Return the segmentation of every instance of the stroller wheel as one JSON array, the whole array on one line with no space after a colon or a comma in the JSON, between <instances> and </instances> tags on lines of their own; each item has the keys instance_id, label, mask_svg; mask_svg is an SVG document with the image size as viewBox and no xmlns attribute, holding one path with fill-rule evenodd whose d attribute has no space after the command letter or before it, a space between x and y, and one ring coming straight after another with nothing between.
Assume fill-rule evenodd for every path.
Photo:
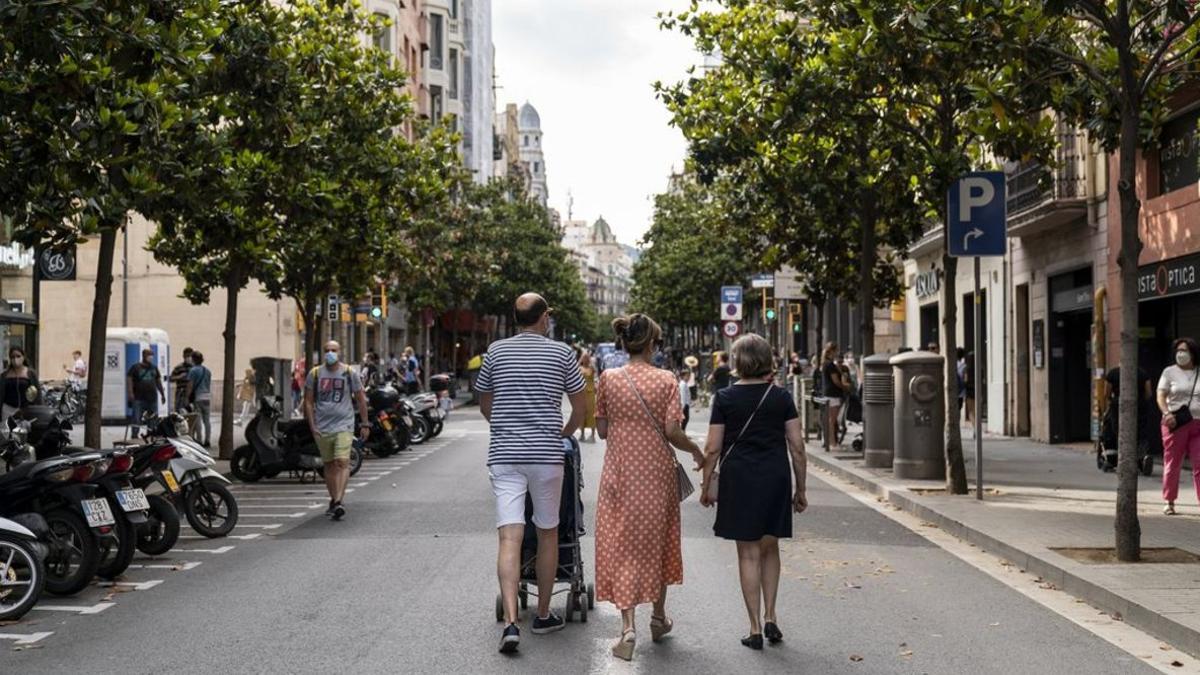
<instances>
[{"instance_id":1,"label":"stroller wheel","mask_svg":"<svg viewBox=\"0 0 1200 675\"><path fill-rule=\"evenodd\" d=\"M565 610L564 620L569 623L574 621L574 614L576 610L576 601L577 597L576 593L572 591L567 593L567 600Z\"/></svg>"},{"instance_id":2,"label":"stroller wheel","mask_svg":"<svg viewBox=\"0 0 1200 675\"><path fill-rule=\"evenodd\" d=\"M518 592L519 604L521 609L528 609L528 603L529 595L528 591L523 588Z\"/></svg>"},{"instance_id":3,"label":"stroller wheel","mask_svg":"<svg viewBox=\"0 0 1200 675\"><path fill-rule=\"evenodd\" d=\"M579 613L579 621L582 623L586 623L588 619L588 603L586 591L580 591L577 597L576 605Z\"/></svg>"},{"instance_id":4,"label":"stroller wheel","mask_svg":"<svg viewBox=\"0 0 1200 675\"><path fill-rule=\"evenodd\" d=\"M594 609L595 603L595 593L594 584L587 584L587 597L588 601L587 604L589 609Z\"/></svg>"},{"instance_id":5,"label":"stroller wheel","mask_svg":"<svg viewBox=\"0 0 1200 675\"><path fill-rule=\"evenodd\" d=\"M1154 466L1154 459L1152 455L1147 454L1142 458L1141 465L1141 471L1142 475L1148 477L1153 476Z\"/></svg>"},{"instance_id":6,"label":"stroller wheel","mask_svg":"<svg viewBox=\"0 0 1200 675\"><path fill-rule=\"evenodd\" d=\"M496 599L496 610L495 608L497 622L502 622L504 618L504 613L502 596L499 594L497 594Z\"/></svg>"}]
</instances>

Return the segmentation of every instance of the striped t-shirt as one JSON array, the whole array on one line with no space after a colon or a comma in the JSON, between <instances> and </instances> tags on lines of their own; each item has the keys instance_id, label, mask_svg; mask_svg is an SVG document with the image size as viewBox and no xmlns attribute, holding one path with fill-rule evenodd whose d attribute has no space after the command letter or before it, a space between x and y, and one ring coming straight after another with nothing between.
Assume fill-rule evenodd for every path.
<instances>
[{"instance_id":1,"label":"striped t-shirt","mask_svg":"<svg viewBox=\"0 0 1200 675\"><path fill-rule=\"evenodd\" d=\"M576 394L583 390L584 382L572 350L566 345L532 333L521 333L516 336L495 342L489 348L475 382L475 391L493 394L488 464L563 464L562 427L562 399L564 394Z\"/></svg>"}]
</instances>

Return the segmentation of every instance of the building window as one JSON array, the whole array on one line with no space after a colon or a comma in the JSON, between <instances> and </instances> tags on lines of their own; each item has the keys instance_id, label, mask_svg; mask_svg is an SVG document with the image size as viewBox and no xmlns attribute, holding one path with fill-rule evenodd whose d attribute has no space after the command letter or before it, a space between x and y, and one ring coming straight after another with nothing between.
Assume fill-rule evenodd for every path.
<instances>
[{"instance_id":1,"label":"building window","mask_svg":"<svg viewBox=\"0 0 1200 675\"><path fill-rule=\"evenodd\" d=\"M535 161L533 165L533 171L535 175L539 173L540 171L540 162Z\"/></svg>"},{"instance_id":2,"label":"building window","mask_svg":"<svg viewBox=\"0 0 1200 675\"><path fill-rule=\"evenodd\" d=\"M451 18L457 19L459 12L459 0L450 0L450 14Z\"/></svg>"},{"instance_id":3,"label":"building window","mask_svg":"<svg viewBox=\"0 0 1200 675\"><path fill-rule=\"evenodd\" d=\"M523 138L523 145L527 147L529 146L529 137L530 136L526 135Z\"/></svg>"},{"instance_id":4,"label":"building window","mask_svg":"<svg viewBox=\"0 0 1200 675\"><path fill-rule=\"evenodd\" d=\"M444 16L435 12L430 15L430 68L436 70L443 70L444 35Z\"/></svg>"},{"instance_id":5,"label":"building window","mask_svg":"<svg viewBox=\"0 0 1200 675\"><path fill-rule=\"evenodd\" d=\"M390 56L393 52L390 19L387 14L379 13L375 13L375 17L378 22L377 29L373 37L373 43L376 48L386 53Z\"/></svg>"},{"instance_id":6,"label":"building window","mask_svg":"<svg viewBox=\"0 0 1200 675\"><path fill-rule=\"evenodd\" d=\"M459 53L457 49L449 49L449 56L448 70L449 78L449 82L448 97L453 100L458 99L459 79Z\"/></svg>"},{"instance_id":7,"label":"building window","mask_svg":"<svg viewBox=\"0 0 1200 675\"><path fill-rule=\"evenodd\" d=\"M1194 186L1200 179L1200 108L1182 115L1163 124L1160 137L1159 176L1160 193L1165 194L1184 187Z\"/></svg>"},{"instance_id":8,"label":"building window","mask_svg":"<svg viewBox=\"0 0 1200 675\"><path fill-rule=\"evenodd\" d=\"M436 86L430 86L430 112L431 118L435 121L440 121L443 115L444 110L442 96L442 87Z\"/></svg>"}]
</instances>

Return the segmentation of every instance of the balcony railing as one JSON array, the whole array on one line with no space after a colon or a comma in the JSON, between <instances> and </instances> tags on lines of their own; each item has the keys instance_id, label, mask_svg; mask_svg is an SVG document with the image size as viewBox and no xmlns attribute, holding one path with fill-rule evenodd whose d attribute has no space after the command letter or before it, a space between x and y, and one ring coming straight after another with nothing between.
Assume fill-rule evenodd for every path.
<instances>
[{"instance_id":1,"label":"balcony railing","mask_svg":"<svg viewBox=\"0 0 1200 675\"><path fill-rule=\"evenodd\" d=\"M1009 234L1017 236L1026 236L1043 232L1086 215L1086 201L1089 196L1087 163L1089 159L1089 147L1084 131L1071 129L1059 132L1053 167L1036 162L1023 162L1007 178L1007 206L1009 222Z\"/></svg>"},{"instance_id":2,"label":"balcony railing","mask_svg":"<svg viewBox=\"0 0 1200 675\"><path fill-rule=\"evenodd\" d=\"M1037 162L1025 162L1018 167L1017 171L1008 177L1008 214L1012 217L1037 207L1048 201L1087 198L1086 168L1087 154L1087 142L1083 131L1072 131L1059 135L1054 168Z\"/></svg>"}]
</instances>

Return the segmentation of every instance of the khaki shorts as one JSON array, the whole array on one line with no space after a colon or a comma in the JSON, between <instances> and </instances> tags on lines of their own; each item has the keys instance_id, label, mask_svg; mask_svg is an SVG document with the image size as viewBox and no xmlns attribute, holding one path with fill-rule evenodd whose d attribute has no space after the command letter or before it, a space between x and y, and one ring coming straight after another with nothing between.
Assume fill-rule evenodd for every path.
<instances>
[{"instance_id":1,"label":"khaki shorts","mask_svg":"<svg viewBox=\"0 0 1200 675\"><path fill-rule=\"evenodd\" d=\"M323 433L315 440L323 462L328 463L338 459L349 459L353 443L354 436L352 432Z\"/></svg>"}]
</instances>

